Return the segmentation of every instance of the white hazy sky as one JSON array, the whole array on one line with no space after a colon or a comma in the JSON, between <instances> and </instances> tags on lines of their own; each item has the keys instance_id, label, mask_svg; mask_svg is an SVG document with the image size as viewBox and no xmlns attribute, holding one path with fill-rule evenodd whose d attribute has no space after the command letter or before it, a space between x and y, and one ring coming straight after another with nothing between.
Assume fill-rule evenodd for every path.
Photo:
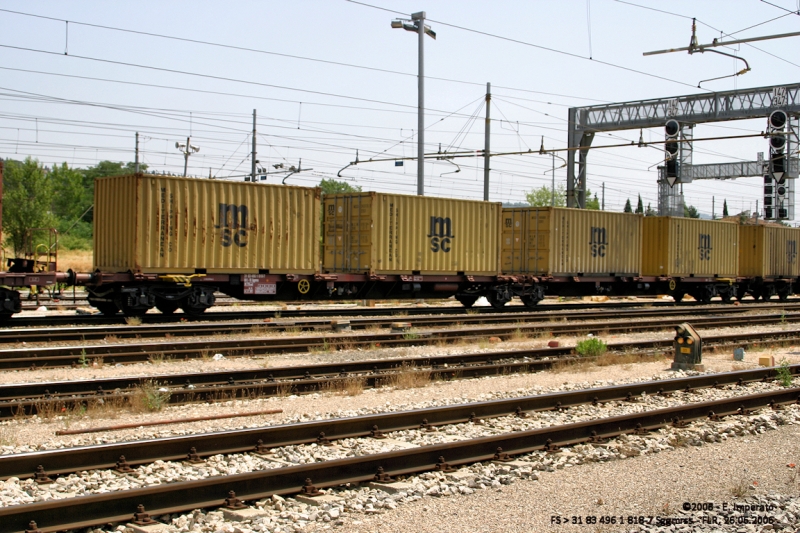
<instances>
[{"instance_id":1,"label":"white hazy sky","mask_svg":"<svg viewBox=\"0 0 800 533\"><path fill-rule=\"evenodd\" d=\"M48 165L64 162L82 168L102 160L133 161L135 131L141 134L141 160L155 171L182 173L183 157L174 144L190 135L201 151L189 159L189 175L222 178L249 173L253 108L258 112L258 158L264 167L282 163L312 169L290 177L286 183L310 186L333 176L359 154L359 159L416 155L417 101L417 36L389 26L393 18L424 10L438 37L425 42L427 152L484 149L484 87L493 84L491 151L500 152L545 148L565 148L568 107L793 83L800 81L800 36L743 45L725 50L747 59L753 71L697 86L700 80L733 74L743 62L714 54L642 56L642 52L689 45L692 17L697 17L699 43L800 31L800 0L673 0L669 2L593 0L421 0L369 0L363 3L337 0L192 1L82 2L5 0L0 8L0 158L33 157ZM664 154L654 147L593 150L589 156L588 188L598 195L604 182L606 209L621 210L627 198L657 205L656 169ZM493 158L490 195L493 201L523 201L525 192L550 183L551 156L527 155ZM483 158L425 163L427 195L483 199ZM726 198L731 212L754 208L762 193L760 178L721 182L703 181L685 185L686 201L710 215L714 196L718 216ZM366 163L344 170L342 178L367 190L416 194L416 163L408 160L402 168L390 162ZM766 139L756 138L695 144L695 164L755 160L757 152L767 151ZM695 137L743 135L764 131L767 119L699 125ZM639 130L596 136L594 145L639 140ZM642 132L645 140L664 140L662 127ZM565 170L556 170L556 182L565 183ZM278 183L282 177L272 174L267 182Z\"/></svg>"}]
</instances>

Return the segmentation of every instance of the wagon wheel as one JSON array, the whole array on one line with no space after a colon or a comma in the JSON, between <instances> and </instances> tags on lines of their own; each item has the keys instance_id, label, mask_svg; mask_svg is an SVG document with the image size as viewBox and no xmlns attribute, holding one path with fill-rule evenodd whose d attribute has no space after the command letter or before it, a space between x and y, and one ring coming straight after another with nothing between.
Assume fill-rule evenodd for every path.
<instances>
[{"instance_id":1,"label":"wagon wheel","mask_svg":"<svg viewBox=\"0 0 800 533\"><path fill-rule=\"evenodd\" d=\"M680 303L683 299L686 293L682 292L677 292L672 294L673 300L674 298L675 303Z\"/></svg>"},{"instance_id":2,"label":"wagon wheel","mask_svg":"<svg viewBox=\"0 0 800 533\"><path fill-rule=\"evenodd\" d=\"M510 300L503 298L499 295L497 291L489 291L486 296L489 303L495 309L502 310L505 306Z\"/></svg>"},{"instance_id":3,"label":"wagon wheel","mask_svg":"<svg viewBox=\"0 0 800 533\"><path fill-rule=\"evenodd\" d=\"M310 287L310 282L306 279L301 279L298 283L297 287L300 294L305 294L309 293L311 286Z\"/></svg>"},{"instance_id":4,"label":"wagon wheel","mask_svg":"<svg viewBox=\"0 0 800 533\"><path fill-rule=\"evenodd\" d=\"M540 300L533 296L524 295L520 297L524 305L529 308L533 308L537 305Z\"/></svg>"}]
</instances>

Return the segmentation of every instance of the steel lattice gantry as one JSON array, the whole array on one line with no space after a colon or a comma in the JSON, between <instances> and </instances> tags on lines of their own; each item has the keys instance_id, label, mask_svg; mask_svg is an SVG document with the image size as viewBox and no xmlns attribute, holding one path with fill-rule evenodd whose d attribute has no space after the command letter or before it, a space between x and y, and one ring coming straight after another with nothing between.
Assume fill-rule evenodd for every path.
<instances>
[{"instance_id":1,"label":"steel lattice gantry","mask_svg":"<svg viewBox=\"0 0 800 533\"><path fill-rule=\"evenodd\" d=\"M616 103L569 109L568 126L567 207L585 207L586 176L587 155L595 133L631 129L662 127L668 119L673 118L683 124L691 124L766 117L774 110L780 108L792 115L800 115L800 84L785 85L665 98Z\"/></svg>"}]
</instances>

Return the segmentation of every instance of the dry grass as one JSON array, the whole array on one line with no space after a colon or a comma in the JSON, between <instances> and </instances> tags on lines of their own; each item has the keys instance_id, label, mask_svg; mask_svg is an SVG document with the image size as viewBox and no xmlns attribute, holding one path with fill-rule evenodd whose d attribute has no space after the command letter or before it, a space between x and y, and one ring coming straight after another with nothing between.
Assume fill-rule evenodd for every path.
<instances>
[{"instance_id":1,"label":"dry grass","mask_svg":"<svg viewBox=\"0 0 800 533\"><path fill-rule=\"evenodd\" d=\"M362 394L366 385L366 378L359 376L353 376L342 379L336 380L321 384L320 391L347 396L356 396Z\"/></svg>"},{"instance_id":2,"label":"dry grass","mask_svg":"<svg viewBox=\"0 0 800 533\"><path fill-rule=\"evenodd\" d=\"M289 382L282 382L277 385L276 391L276 395L281 398L287 397L293 394L293 385Z\"/></svg>"},{"instance_id":3,"label":"dry grass","mask_svg":"<svg viewBox=\"0 0 800 533\"><path fill-rule=\"evenodd\" d=\"M160 411L169 401L171 394L168 389L157 382L152 380L147 380L142 385L135 389L133 394L129 398L130 406L132 410L139 412L149 412Z\"/></svg>"},{"instance_id":4,"label":"dry grass","mask_svg":"<svg viewBox=\"0 0 800 533\"><path fill-rule=\"evenodd\" d=\"M137 316L128 316L130 317L125 317L125 321L127 325L132 326L138 326L142 324L142 318Z\"/></svg>"},{"instance_id":5,"label":"dry grass","mask_svg":"<svg viewBox=\"0 0 800 533\"><path fill-rule=\"evenodd\" d=\"M148 357L149 362L156 365L163 364L166 360L165 354L162 352L157 352L150 354Z\"/></svg>"},{"instance_id":6,"label":"dry grass","mask_svg":"<svg viewBox=\"0 0 800 533\"><path fill-rule=\"evenodd\" d=\"M69 269L79 272L91 272L93 269L93 251L77 250L65 250L58 253L58 269L61 271L65 271Z\"/></svg>"},{"instance_id":7,"label":"dry grass","mask_svg":"<svg viewBox=\"0 0 800 533\"><path fill-rule=\"evenodd\" d=\"M418 369L412 364L406 364L404 363L400 369L386 377L382 385L392 387L396 389L404 389L419 388L427 386L431 381L431 370Z\"/></svg>"},{"instance_id":8,"label":"dry grass","mask_svg":"<svg viewBox=\"0 0 800 533\"><path fill-rule=\"evenodd\" d=\"M730 487L730 494L736 498L743 498L748 495L752 487L751 483L747 481L745 477L742 477Z\"/></svg>"},{"instance_id":9,"label":"dry grass","mask_svg":"<svg viewBox=\"0 0 800 533\"><path fill-rule=\"evenodd\" d=\"M521 328L517 328L512 334L509 341L514 342L522 342L528 340L529 336L528 332L524 332Z\"/></svg>"},{"instance_id":10,"label":"dry grass","mask_svg":"<svg viewBox=\"0 0 800 533\"><path fill-rule=\"evenodd\" d=\"M249 335L259 337L266 335L269 331L269 328L267 326L259 325L252 325L249 331Z\"/></svg>"}]
</instances>

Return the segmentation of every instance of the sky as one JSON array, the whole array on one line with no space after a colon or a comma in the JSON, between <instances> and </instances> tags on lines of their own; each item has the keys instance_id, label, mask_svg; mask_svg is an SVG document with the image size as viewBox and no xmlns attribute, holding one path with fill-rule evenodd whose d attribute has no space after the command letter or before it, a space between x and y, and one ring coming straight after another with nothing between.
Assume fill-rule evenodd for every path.
<instances>
[{"instance_id":1,"label":"sky","mask_svg":"<svg viewBox=\"0 0 800 533\"><path fill-rule=\"evenodd\" d=\"M174 145L189 138L199 150L187 159L190 177L239 180L249 173L254 109L257 115L257 160L269 173L265 183L280 183L288 175L275 165L302 169L286 178L287 185L315 186L323 179L336 178L366 190L416 194L418 37L412 33L391 27L391 21L423 10L437 38L424 41L425 93L425 152L476 152L484 149L486 83L492 86L490 151L498 153L567 148L567 111L571 107L797 83L800 79L800 36L724 48L749 62L751 72L697 85L700 81L741 71L742 61L710 53L643 56L643 52L688 46L695 17L699 44L800 31L800 0L673 0L669 2L597 0L458 0L366 0L159 1L117 2L86 0L80 2L4 0L0 12L0 158L34 158L46 165L92 166L103 160L133 162L136 131L140 139L140 160L154 171L183 174L184 156ZM627 199L657 206L657 168L665 154L659 147L594 149L589 155L588 188L604 199L605 209L621 211ZM536 154L491 157L490 201L524 202L526 192L552 183L566 184L566 171L560 158ZM425 161L425 195L481 200L483 196L483 156ZM760 177L729 181L696 181L683 187L686 203L719 217L725 200L731 214L754 209L763 194ZM768 145L763 137L694 143L695 164L754 160ZM698 125L694 137L721 137L757 134L766 129L766 118ZM595 136L594 146L638 141L641 132L629 130ZM663 127L642 131L645 142L663 140ZM391 158L410 158L399 167Z\"/></svg>"}]
</instances>

